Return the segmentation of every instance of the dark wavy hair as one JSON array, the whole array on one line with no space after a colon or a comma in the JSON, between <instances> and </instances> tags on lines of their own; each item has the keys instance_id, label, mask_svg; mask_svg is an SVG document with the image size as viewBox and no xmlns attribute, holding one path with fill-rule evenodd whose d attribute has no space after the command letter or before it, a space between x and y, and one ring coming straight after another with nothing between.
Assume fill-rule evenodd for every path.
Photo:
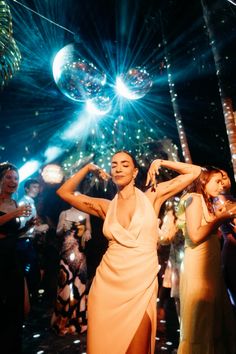
<instances>
[{"instance_id":1,"label":"dark wavy hair","mask_svg":"<svg viewBox=\"0 0 236 354\"><path fill-rule=\"evenodd\" d=\"M0 164L0 181L2 180L6 172L12 170L17 172L17 174L19 174L18 171L17 167L11 163L7 162L3 162L1 163Z\"/></svg>"},{"instance_id":2,"label":"dark wavy hair","mask_svg":"<svg viewBox=\"0 0 236 354\"><path fill-rule=\"evenodd\" d=\"M222 172L219 168L212 166L204 166L206 167L202 167L201 172L197 179L191 184L187 187L185 192L188 193L198 193L202 195L209 211L210 212L214 214L213 204L213 200L207 194L205 190L206 185L210 180L214 174L219 173L223 176Z\"/></svg>"}]
</instances>

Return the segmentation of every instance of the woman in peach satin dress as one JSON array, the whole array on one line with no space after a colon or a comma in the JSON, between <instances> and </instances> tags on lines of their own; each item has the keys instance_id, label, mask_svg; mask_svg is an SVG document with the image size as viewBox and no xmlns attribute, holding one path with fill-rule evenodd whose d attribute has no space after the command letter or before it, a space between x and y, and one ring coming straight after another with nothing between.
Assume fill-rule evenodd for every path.
<instances>
[{"instance_id":1,"label":"woman in peach satin dress","mask_svg":"<svg viewBox=\"0 0 236 354\"><path fill-rule=\"evenodd\" d=\"M185 248L180 280L180 343L178 349L178 354L236 354L236 329L232 310L226 290L222 275L221 262L220 243L217 234L217 228L224 222L233 218L236 213L236 207L235 203L230 204L226 207L216 216L213 206L213 198L217 197L223 188L222 183L222 174L219 169L207 167L200 175L189 188L189 193L182 197L179 207L179 217L178 221L182 228L185 239Z\"/></svg>"},{"instance_id":2,"label":"woman in peach satin dress","mask_svg":"<svg viewBox=\"0 0 236 354\"><path fill-rule=\"evenodd\" d=\"M103 230L104 234L109 241L109 246L97 270L89 293L88 306L88 327L87 354L153 354L155 349L156 321L157 276L158 268L157 250L158 236L158 215L162 203L173 195L178 193L194 180L200 174L200 167L184 163L162 160L155 160L149 169L147 182L150 186L144 194L134 186L135 179L138 173L137 165L132 155L125 151L121 151L114 154L111 161L111 176L118 189L116 196L112 201L100 198L94 198L84 195L75 196L73 193L78 185L88 173L96 173L105 180L111 177L106 172L91 164L86 165L62 185L57 192L60 197L78 209L85 212L105 219ZM168 168L182 174L173 179L156 185L155 177L160 167Z\"/></svg>"}]
</instances>

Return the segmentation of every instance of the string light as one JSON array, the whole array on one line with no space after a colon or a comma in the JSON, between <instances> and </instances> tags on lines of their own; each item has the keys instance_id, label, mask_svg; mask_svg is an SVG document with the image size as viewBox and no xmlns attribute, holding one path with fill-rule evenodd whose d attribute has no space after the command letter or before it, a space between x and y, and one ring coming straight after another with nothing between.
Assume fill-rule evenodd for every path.
<instances>
[{"instance_id":1,"label":"string light","mask_svg":"<svg viewBox=\"0 0 236 354\"><path fill-rule=\"evenodd\" d=\"M15 2L29 11L37 15L47 21L64 30L74 35L76 34L67 28L59 24L54 21L51 20L38 12L35 11L31 8L20 2L16 0L13 0L11 1Z\"/></svg>"}]
</instances>

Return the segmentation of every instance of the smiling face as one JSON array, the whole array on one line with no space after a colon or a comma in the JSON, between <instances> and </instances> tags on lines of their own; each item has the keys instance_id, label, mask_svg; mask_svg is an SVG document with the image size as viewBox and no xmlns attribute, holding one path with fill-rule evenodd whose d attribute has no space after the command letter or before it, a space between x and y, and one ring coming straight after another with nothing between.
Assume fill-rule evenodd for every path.
<instances>
[{"instance_id":1,"label":"smiling face","mask_svg":"<svg viewBox=\"0 0 236 354\"><path fill-rule=\"evenodd\" d=\"M216 197L221 193L223 189L222 179L222 175L219 171L219 173L213 173L209 181L208 182L205 186L205 191L209 197Z\"/></svg>"},{"instance_id":2,"label":"smiling face","mask_svg":"<svg viewBox=\"0 0 236 354\"><path fill-rule=\"evenodd\" d=\"M26 188L26 193L29 197L34 198L36 198L38 195L40 191L40 187L39 183L31 183L29 187L30 188Z\"/></svg>"},{"instance_id":3,"label":"smiling face","mask_svg":"<svg viewBox=\"0 0 236 354\"><path fill-rule=\"evenodd\" d=\"M1 193L4 194L13 194L17 190L19 182L19 176L16 170L7 170L3 176L1 182Z\"/></svg>"},{"instance_id":4,"label":"smiling face","mask_svg":"<svg viewBox=\"0 0 236 354\"><path fill-rule=\"evenodd\" d=\"M134 180L138 173L138 169L135 167L134 162L131 156L124 152L119 152L114 155L113 155L111 163L111 174L113 182L120 188L124 187L134 181Z\"/></svg>"}]
</instances>

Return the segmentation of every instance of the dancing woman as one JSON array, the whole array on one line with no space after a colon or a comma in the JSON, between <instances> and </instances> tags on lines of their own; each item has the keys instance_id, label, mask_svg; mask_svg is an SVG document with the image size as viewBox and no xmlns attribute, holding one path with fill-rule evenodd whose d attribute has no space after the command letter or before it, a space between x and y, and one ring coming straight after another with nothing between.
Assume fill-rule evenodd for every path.
<instances>
[{"instance_id":1,"label":"dancing woman","mask_svg":"<svg viewBox=\"0 0 236 354\"><path fill-rule=\"evenodd\" d=\"M92 164L87 164L61 186L57 192L60 197L78 209L101 218L105 219L103 229L104 234L109 241L109 246L98 268L90 290L88 302L88 329L87 350L88 354L153 354L155 349L156 317L157 278L158 266L157 252L158 232L158 216L160 208L163 202L175 194L180 192L200 174L200 167L184 163L162 160L155 160L150 166L147 182L153 185L144 193L135 187L135 179L138 173L137 162L127 151L119 151L113 155L111 162L111 177L117 188L118 192L112 201L100 198L93 198L82 194L77 196L73 194L78 185L88 173L98 173L101 178L106 179L110 177L107 173ZM160 167L168 168L182 174L171 180L156 185L155 176Z\"/></svg>"}]
</instances>

